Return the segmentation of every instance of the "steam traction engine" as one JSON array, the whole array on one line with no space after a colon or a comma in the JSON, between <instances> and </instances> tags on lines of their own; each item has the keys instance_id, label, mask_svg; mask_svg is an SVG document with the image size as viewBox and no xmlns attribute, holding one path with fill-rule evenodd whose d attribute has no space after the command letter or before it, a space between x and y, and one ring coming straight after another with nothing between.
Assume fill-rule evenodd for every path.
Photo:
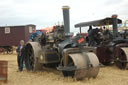
<instances>
[{"instance_id":1,"label":"steam traction engine","mask_svg":"<svg viewBox=\"0 0 128 85\"><path fill-rule=\"evenodd\" d=\"M96 51L93 52L97 55L97 56L99 60L102 64L107 65L114 64L121 69L127 69L128 67L127 68L128 58L128 43L127 45L128 41L127 33L126 29L125 32L122 33L118 32L118 27L117 25L122 23L122 20L118 19L117 16L118 15L113 15L110 19L108 16L108 18L92 21L88 22L84 22L76 24L75 27L79 27L81 30L81 27L90 26L98 26L102 27L100 26L112 25L112 29L111 31L108 29L103 30L105 31L101 31L102 37L101 35L102 39L99 42L95 47L96 47Z\"/></svg>"},{"instance_id":2,"label":"steam traction engine","mask_svg":"<svg viewBox=\"0 0 128 85\"><path fill-rule=\"evenodd\" d=\"M99 61L96 55L91 51L95 49L96 48L90 47L85 47L85 39L83 36L79 35L72 37L73 33L71 33L69 32L70 28L69 17L69 8L68 6L64 6L63 8L64 26L56 26L56 29L52 32L48 33L45 35L38 36L37 40L34 42L30 42L26 44L25 51L25 61L26 67L28 71L34 71L38 70L43 67L50 65L52 66L55 65L58 70L62 71L62 72L65 77L68 76L74 77L79 80L80 79L82 79L86 77L88 78L93 77L94 79L97 75L99 71Z\"/></svg>"}]
</instances>

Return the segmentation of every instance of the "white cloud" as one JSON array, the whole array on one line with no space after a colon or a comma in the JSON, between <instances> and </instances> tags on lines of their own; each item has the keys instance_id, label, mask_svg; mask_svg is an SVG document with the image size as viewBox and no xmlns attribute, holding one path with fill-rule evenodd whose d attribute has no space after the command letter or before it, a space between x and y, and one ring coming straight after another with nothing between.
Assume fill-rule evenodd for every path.
<instances>
[{"instance_id":1,"label":"white cloud","mask_svg":"<svg viewBox=\"0 0 128 85\"><path fill-rule=\"evenodd\" d=\"M63 20L62 13L62 9L61 9L63 5L69 5L71 9L70 10L70 14L71 30L73 31L75 30L74 25L75 24L84 21L88 21L96 19L98 19L111 16L113 14L118 14L120 19L128 19L127 14L128 16L127 8L128 10L128 1L126 0L1 0L0 5L0 12L1 16L0 17L0 25L6 25L4 24L13 25L28 24L32 23L37 25L38 28L54 25L56 23Z\"/></svg>"}]
</instances>

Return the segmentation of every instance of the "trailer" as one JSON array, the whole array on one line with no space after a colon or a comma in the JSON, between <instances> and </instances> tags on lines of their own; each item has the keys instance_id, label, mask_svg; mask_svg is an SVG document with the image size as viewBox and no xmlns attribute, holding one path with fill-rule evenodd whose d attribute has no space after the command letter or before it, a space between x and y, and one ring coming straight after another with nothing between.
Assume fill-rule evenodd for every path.
<instances>
[{"instance_id":1,"label":"trailer","mask_svg":"<svg viewBox=\"0 0 128 85\"><path fill-rule=\"evenodd\" d=\"M13 51L13 47L11 46L18 46L20 40L24 40L25 42L25 43L29 40L29 36L31 35L33 29L36 29L36 25L30 24L26 25L22 25L16 26L0 26L0 51L10 53L14 52Z\"/></svg>"}]
</instances>

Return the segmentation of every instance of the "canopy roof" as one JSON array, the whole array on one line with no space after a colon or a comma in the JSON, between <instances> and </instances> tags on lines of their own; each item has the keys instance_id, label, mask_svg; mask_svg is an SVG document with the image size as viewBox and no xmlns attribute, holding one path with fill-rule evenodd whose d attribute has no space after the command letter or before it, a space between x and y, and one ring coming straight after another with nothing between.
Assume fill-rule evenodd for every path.
<instances>
[{"instance_id":1,"label":"canopy roof","mask_svg":"<svg viewBox=\"0 0 128 85\"><path fill-rule=\"evenodd\" d=\"M112 18L106 18L104 19L96 20L92 21L79 23L75 25L76 28L80 27L91 26L89 25L94 26L100 26L109 25L107 24L112 25ZM122 23L122 20L120 19L116 19L118 20L118 24Z\"/></svg>"}]
</instances>

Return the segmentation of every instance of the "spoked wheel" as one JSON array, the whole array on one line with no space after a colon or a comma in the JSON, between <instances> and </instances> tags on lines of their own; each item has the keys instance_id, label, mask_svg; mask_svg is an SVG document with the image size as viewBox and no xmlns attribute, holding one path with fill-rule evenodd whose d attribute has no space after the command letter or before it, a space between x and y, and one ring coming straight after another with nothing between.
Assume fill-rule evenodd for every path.
<instances>
[{"instance_id":1,"label":"spoked wheel","mask_svg":"<svg viewBox=\"0 0 128 85\"><path fill-rule=\"evenodd\" d=\"M37 46L29 43L25 46L25 65L27 70L30 71L36 71L40 69L41 69L41 64L39 63L37 58L35 57L39 55L38 50L39 49L33 49L38 47ZM34 42L33 41L33 43L34 43Z\"/></svg>"},{"instance_id":2,"label":"spoked wheel","mask_svg":"<svg viewBox=\"0 0 128 85\"><path fill-rule=\"evenodd\" d=\"M62 71L62 72L65 78L66 77L72 77L73 78L75 74L75 70L71 71ZM69 57L68 64L67 66L71 67L75 65L74 64L73 60Z\"/></svg>"},{"instance_id":3,"label":"spoked wheel","mask_svg":"<svg viewBox=\"0 0 128 85\"><path fill-rule=\"evenodd\" d=\"M103 47L98 47L96 50L96 54L100 62L104 65L110 65L112 61L112 53L109 48Z\"/></svg>"},{"instance_id":4,"label":"spoked wheel","mask_svg":"<svg viewBox=\"0 0 128 85\"><path fill-rule=\"evenodd\" d=\"M34 66L34 55L33 50L31 45L27 45L25 49L25 61L26 69L29 70L33 70Z\"/></svg>"},{"instance_id":5,"label":"spoked wheel","mask_svg":"<svg viewBox=\"0 0 128 85\"><path fill-rule=\"evenodd\" d=\"M127 56L125 51L128 51L125 49L119 48L121 49L117 48L120 50L117 51L115 64L117 64L115 65L121 69L126 69L127 65Z\"/></svg>"}]
</instances>

